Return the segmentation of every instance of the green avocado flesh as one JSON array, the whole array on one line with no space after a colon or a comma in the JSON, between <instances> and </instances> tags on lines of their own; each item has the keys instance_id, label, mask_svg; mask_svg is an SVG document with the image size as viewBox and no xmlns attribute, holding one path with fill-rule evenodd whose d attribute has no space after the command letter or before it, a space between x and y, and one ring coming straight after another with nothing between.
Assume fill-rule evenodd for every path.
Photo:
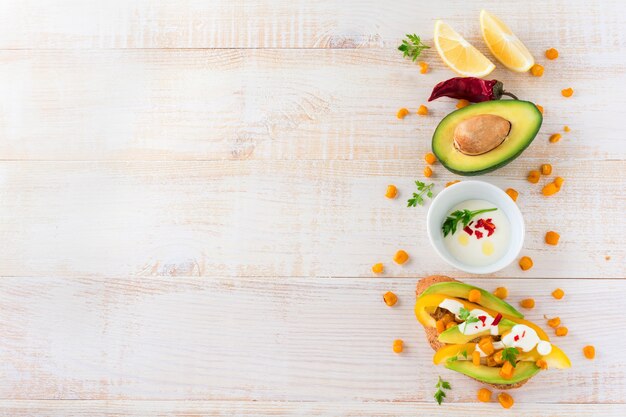
<instances>
[{"instance_id":1,"label":"green avocado flesh","mask_svg":"<svg viewBox=\"0 0 626 417\"><path fill-rule=\"evenodd\" d=\"M448 344L462 344L467 343L479 337L485 336L490 334L490 330L485 330L485 331L469 335L462 334L459 329L458 325L450 328L442 332L438 337L438 341ZM505 332L511 329L516 323L512 321L502 318L498 325L499 334L503 334Z\"/></svg>"},{"instance_id":2,"label":"green avocado flesh","mask_svg":"<svg viewBox=\"0 0 626 417\"><path fill-rule=\"evenodd\" d=\"M474 289L479 290L481 294L480 302L478 304L485 307L513 317L524 318L524 315L509 304L492 294L480 288L459 282L443 282L434 284L427 288L420 296L431 294L441 294L459 298L468 299L470 290Z\"/></svg>"},{"instance_id":3,"label":"green avocado flesh","mask_svg":"<svg viewBox=\"0 0 626 417\"><path fill-rule=\"evenodd\" d=\"M467 176L484 174L506 165L520 155L531 143L540 129L542 122L542 115L533 102L514 100L493 100L470 105L449 114L440 122L434 133L432 141L432 149L437 158L445 168L454 173ZM454 146L454 131L459 123L472 117L483 114L490 114L499 116L507 120L511 123L510 131L502 143L490 151L479 155L465 155Z\"/></svg>"},{"instance_id":4,"label":"green avocado flesh","mask_svg":"<svg viewBox=\"0 0 626 417\"><path fill-rule=\"evenodd\" d=\"M516 366L515 370L511 379L504 379L499 374L500 368L496 367L490 367L482 365L477 366L468 360L459 360L455 361L446 361L445 367L458 372L483 382L494 384L514 384L531 377L538 373L540 369L532 362L518 362Z\"/></svg>"}]
</instances>

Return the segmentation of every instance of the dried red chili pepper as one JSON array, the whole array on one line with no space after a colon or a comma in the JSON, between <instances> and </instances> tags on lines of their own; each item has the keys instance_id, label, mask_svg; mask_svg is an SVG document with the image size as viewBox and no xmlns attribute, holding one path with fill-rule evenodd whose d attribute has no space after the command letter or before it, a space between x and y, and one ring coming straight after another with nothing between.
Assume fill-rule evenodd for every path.
<instances>
[{"instance_id":1,"label":"dried red chili pepper","mask_svg":"<svg viewBox=\"0 0 626 417\"><path fill-rule=\"evenodd\" d=\"M477 239L481 239L483 237L483 233L477 230L475 230L475 235Z\"/></svg>"},{"instance_id":2,"label":"dried red chili pepper","mask_svg":"<svg viewBox=\"0 0 626 417\"><path fill-rule=\"evenodd\" d=\"M463 230L469 235L471 236L473 234L473 230L468 226L465 226Z\"/></svg>"},{"instance_id":3,"label":"dried red chili pepper","mask_svg":"<svg viewBox=\"0 0 626 417\"><path fill-rule=\"evenodd\" d=\"M492 323L493 326L498 325L500 321L502 318L502 314L500 313L498 313L494 319Z\"/></svg>"},{"instance_id":4,"label":"dried red chili pepper","mask_svg":"<svg viewBox=\"0 0 626 417\"><path fill-rule=\"evenodd\" d=\"M464 99L470 102L480 102L494 100L499 100L503 95L511 97L516 100L519 99L514 95L504 90L503 83L497 80L483 80L479 78L471 77L455 77L437 84L434 88L428 102L444 96L459 99Z\"/></svg>"}]
</instances>

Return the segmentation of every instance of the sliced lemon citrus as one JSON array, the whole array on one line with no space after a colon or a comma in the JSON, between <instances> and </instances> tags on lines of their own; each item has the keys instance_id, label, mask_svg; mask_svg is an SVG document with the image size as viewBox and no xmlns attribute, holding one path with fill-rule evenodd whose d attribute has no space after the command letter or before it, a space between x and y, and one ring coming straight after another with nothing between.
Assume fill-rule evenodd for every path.
<instances>
[{"instance_id":1,"label":"sliced lemon citrus","mask_svg":"<svg viewBox=\"0 0 626 417\"><path fill-rule=\"evenodd\" d=\"M517 72L527 72L534 64L534 59L526 47L512 31L500 20L495 16L482 9L480 16L480 21L481 29L484 40L492 54L505 66L510 69Z\"/></svg>"},{"instance_id":2,"label":"sliced lemon citrus","mask_svg":"<svg viewBox=\"0 0 626 417\"><path fill-rule=\"evenodd\" d=\"M495 65L479 51L448 25L439 19L435 24L434 40L435 46L444 63L454 71L463 76L483 77L494 71Z\"/></svg>"}]
</instances>

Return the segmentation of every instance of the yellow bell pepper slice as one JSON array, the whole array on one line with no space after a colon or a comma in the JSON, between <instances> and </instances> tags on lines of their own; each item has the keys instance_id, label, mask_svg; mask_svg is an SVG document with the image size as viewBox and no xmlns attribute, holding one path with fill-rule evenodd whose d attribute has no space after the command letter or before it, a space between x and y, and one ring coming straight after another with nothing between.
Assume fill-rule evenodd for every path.
<instances>
[{"instance_id":1,"label":"yellow bell pepper slice","mask_svg":"<svg viewBox=\"0 0 626 417\"><path fill-rule=\"evenodd\" d=\"M445 361L450 358L454 357L458 357L463 351L465 351L469 359L467 360L471 360L471 356L475 349L477 343L466 343L468 344L463 344L447 345L437 350L433 358L433 363L437 365Z\"/></svg>"},{"instance_id":2,"label":"yellow bell pepper slice","mask_svg":"<svg viewBox=\"0 0 626 417\"><path fill-rule=\"evenodd\" d=\"M522 352L518 358L523 361L532 361L536 362L537 360L541 359L545 360L548 365L548 369L553 368L560 369L571 368L571 362L567 355L559 348L553 344L550 354L543 356L538 353L535 348L529 352Z\"/></svg>"}]
</instances>

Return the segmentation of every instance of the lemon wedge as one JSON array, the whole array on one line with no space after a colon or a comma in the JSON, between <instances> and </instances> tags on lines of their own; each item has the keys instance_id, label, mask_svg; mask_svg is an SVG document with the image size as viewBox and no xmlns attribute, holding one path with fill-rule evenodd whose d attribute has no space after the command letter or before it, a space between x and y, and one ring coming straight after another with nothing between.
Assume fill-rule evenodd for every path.
<instances>
[{"instance_id":1,"label":"lemon wedge","mask_svg":"<svg viewBox=\"0 0 626 417\"><path fill-rule=\"evenodd\" d=\"M440 56L446 65L454 71L463 76L484 77L493 71L495 66L492 62L448 25L439 19L435 24L434 40L435 46Z\"/></svg>"},{"instance_id":2,"label":"lemon wedge","mask_svg":"<svg viewBox=\"0 0 626 417\"><path fill-rule=\"evenodd\" d=\"M500 20L495 16L482 9L480 16L480 21L481 29L484 40L492 54L505 66L510 69L517 72L527 72L534 64L534 59L526 47L512 31Z\"/></svg>"}]
</instances>

